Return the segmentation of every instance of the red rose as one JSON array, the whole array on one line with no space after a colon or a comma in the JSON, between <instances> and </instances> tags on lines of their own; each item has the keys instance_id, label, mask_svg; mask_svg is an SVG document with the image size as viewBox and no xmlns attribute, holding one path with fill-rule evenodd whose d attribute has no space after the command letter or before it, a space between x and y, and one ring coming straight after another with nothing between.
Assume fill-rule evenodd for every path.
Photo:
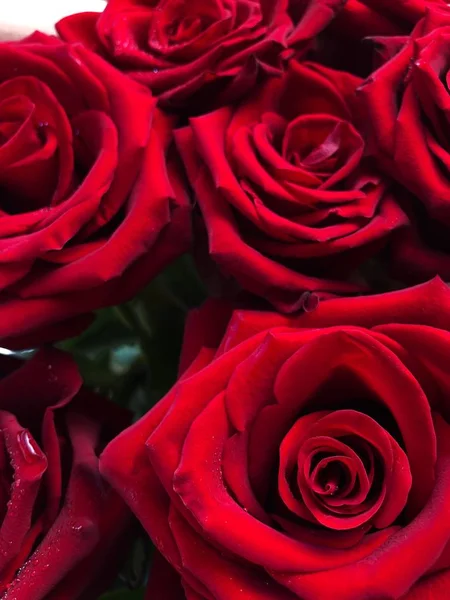
<instances>
[{"instance_id":1,"label":"red rose","mask_svg":"<svg viewBox=\"0 0 450 600\"><path fill-rule=\"evenodd\" d=\"M280 53L287 47L287 37L294 27L286 11L288 0L198 0L193 2L186 0L111 0L103 13L83 13L65 18L57 24L57 31L66 41L80 41L99 52L119 68L149 87L164 107L198 114L210 108L228 103L243 95L252 88L261 74L280 74Z\"/></svg>"},{"instance_id":2,"label":"red rose","mask_svg":"<svg viewBox=\"0 0 450 600\"><path fill-rule=\"evenodd\" d=\"M344 280L361 261L378 251L393 230L404 224L405 218L392 196L388 182L363 157L365 143L352 122L350 103L360 80L348 74L330 70L317 64L292 62L282 78L274 79L235 109L224 108L201 117L191 119L189 127L177 131L175 135L189 178L202 213L209 239L209 252L225 275L234 277L242 287L267 299L284 312L296 308L301 294L309 289L325 293L354 291L357 287Z\"/></svg>"},{"instance_id":3,"label":"red rose","mask_svg":"<svg viewBox=\"0 0 450 600\"><path fill-rule=\"evenodd\" d=\"M128 300L171 260L186 249L189 226L188 204L169 145L171 138L171 120L155 111L155 102L148 91L129 79L81 45L69 45L42 34L36 34L19 43L0 43L0 182L1 204L0 240L0 338L36 332L44 327L46 338L67 336L72 327L62 322L95 309Z\"/></svg>"},{"instance_id":4,"label":"red rose","mask_svg":"<svg viewBox=\"0 0 450 600\"><path fill-rule=\"evenodd\" d=\"M450 35L450 11L430 11L417 26L407 43L398 45L395 39L387 39L382 54L390 59L366 81L360 91L361 119L366 128L369 152L376 157L380 165L412 192L413 196L406 207L415 227L402 235L397 250L398 275L407 280L423 280L438 273L447 280L450 276L450 155L448 143L448 133L450 126L450 98L448 90Z\"/></svg>"},{"instance_id":5,"label":"red rose","mask_svg":"<svg viewBox=\"0 0 450 600\"><path fill-rule=\"evenodd\" d=\"M98 453L130 421L121 409L81 388L81 380L74 362L68 355L53 349L41 350L30 361L24 362L4 356L0 357L0 432L1 447L0 510L1 514L0 537L0 594L3 600L69 600L97 598L115 577L122 558L130 522L129 512L124 503L101 477L98 468Z\"/></svg>"},{"instance_id":6,"label":"red rose","mask_svg":"<svg viewBox=\"0 0 450 600\"><path fill-rule=\"evenodd\" d=\"M111 443L101 456L101 469L136 514L161 553L179 573L188 599L333 600L447 598L450 581L450 388L448 373L450 354L450 291L439 279L422 286L384 295L328 300L311 313L289 318L267 312L236 312L217 350L205 347L172 391L150 412ZM214 316L209 312L211 328L215 327Z\"/></svg>"}]
</instances>

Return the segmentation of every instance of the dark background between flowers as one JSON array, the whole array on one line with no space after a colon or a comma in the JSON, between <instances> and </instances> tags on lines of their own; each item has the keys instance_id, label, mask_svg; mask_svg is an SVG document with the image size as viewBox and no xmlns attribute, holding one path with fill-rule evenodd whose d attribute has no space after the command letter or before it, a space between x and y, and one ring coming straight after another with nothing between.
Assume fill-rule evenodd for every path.
<instances>
[{"instance_id":1,"label":"dark background between flowers","mask_svg":"<svg viewBox=\"0 0 450 600\"><path fill-rule=\"evenodd\" d=\"M99 311L93 325L81 335L58 345L71 353L78 365L86 385L130 410L135 421L152 407L169 389L176 379L185 318L188 311L202 303L207 295L190 256L184 255L161 274L139 295L127 304ZM142 600L153 548L148 537L136 524L136 537L126 562L113 588L102 596L100 600Z\"/></svg>"}]
</instances>

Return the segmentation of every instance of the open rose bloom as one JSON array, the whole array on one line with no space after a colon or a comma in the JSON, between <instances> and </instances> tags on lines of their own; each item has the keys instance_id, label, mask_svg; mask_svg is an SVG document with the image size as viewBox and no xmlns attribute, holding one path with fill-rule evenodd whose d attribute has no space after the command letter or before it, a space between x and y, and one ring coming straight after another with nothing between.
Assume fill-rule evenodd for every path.
<instances>
[{"instance_id":1,"label":"open rose bloom","mask_svg":"<svg viewBox=\"0 0 450 600\"><path fill-rule=\"evenodd\" d=\"M95 599L108 587L125 556L130 529L130 514L123 502L99 474L98 455L107 442L125 426L130 418L127 412L84 389L75 364L69 356L57 350L43 349L27 362L4 356L0 358L0 595L5 600L78 600Z\"/></svg>"},{"instance_id":2,"label":"open rose bloom","mask_svg":"<svg viewBox=\"0 0 450 600\"><path fill-rule=\"evenodd\" d=\"M192 363L170 393L148 414L109 445L101 458L101 469L136 514L161 553L179 573L187 599L221 599L334 600L444 598L450 579L450 415L448 365L450 358L450 291L438 279L424 286L380 296L326 301L311 313L291 318L274 314L242 311L234 313L222 339L213 347L203 347L202 331L207 330L210 346L220 313L208 307L196 317L197 325L186 330L184 365Z\"/></svg>"},{"instance_id":3,"label":"open rose bloom","mask_svg":"<svg viewBox=\"0 0 450 600\"><path fill-rule=\"evenodd\" d=\"M167 264L187 248L189 235L189 212L187 195L180 182L181 175L172 152L172 120L155 110L155 101L147 90L124 76L80 44L68 45L52 37L37 33L22 41L0 43L0 337L6 346L10 337L26 336L21 345L35 345L51 339L66 337L86 324L86 313L130 299Z\"/></svg>"},{"instance_id":4,"label":"open rose bloom","mask_svg":"<svg viewBox=\"0 0 450 600\"><path fill-rule=\"evenodd\" d=\"M365 158L365 143L353 120L355 91L362 82L360 78L310 62L291 61L285 73L265 84L250 98L237 105L226 107L190 120L189 126L175 130L176 141L203 218L208 240L206 251L225 276L236 281L239 286L270 301L279 311L288 312L299 308L299 300L305 291L314 291L323 296L334 293L347 294L362 290L355 277L356 269L385 246L393 233L408 222L398 202L402 192L393 192L390 179L381 173L371 161Z\"/></svg>"},{"instance_id":5,"label":"open rose bloom","mask_svg":"<svg viewBox=\"0 0 450 600\"><path fill-rule=\"evenodd\" d=\"M213 1L163 0L111 0L102 13L82 13L70 16L57 24L58 33L67 41L81 41L134 79L148 86L159 99L161 105L172 110L197 113L239 98L252 89L260 76L281 74L280 54L287 48L289 35L293 30L293 24L287 10L287 0L217 0Z\"/></svg>"},{"instance_id":6,"label":"open rose bloom","mask_svg":"<svg viewBox=\"0 0 450 600\"><path fill-rule=\"evenodd\" d=\"M369 153L376 158L385 171L389 172L412 193L406 208L413 224L400 238L395 252L399 275L408 282L425 280L437 273L447 280L450 276L450 180L449 113L450 105L449 84L450 10L445 6L430 12L418 23L410 37L380 39L380 52L384 60L382 66L370 76L359 91L359 109L364 120Z\"/></svg>"}]
</instances>

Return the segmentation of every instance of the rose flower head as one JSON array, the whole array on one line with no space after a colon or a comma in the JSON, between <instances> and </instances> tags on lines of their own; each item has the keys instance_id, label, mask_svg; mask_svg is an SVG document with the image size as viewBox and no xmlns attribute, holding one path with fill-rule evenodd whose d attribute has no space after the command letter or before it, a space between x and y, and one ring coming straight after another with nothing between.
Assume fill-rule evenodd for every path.
<instances>
[{"instance_id":1,"label":"rose flower head","mask_svg":"<svg viewBox=\"0 0 450 600\"><path fill-rule=\"evenodd\" d=\"M29 344L56 337L65 337L72 331L71 320L99 308L128 300L170 261L187 248L189 233L188 202L172 152L172 121L155 109L155 101L148 90L128 78L81 44L66 44L54 38L37 33L21 42L0 43L0 315L0 338L25 335Z\"/></svg>"},{"instance_id":2,"label":"rose flower head","mask_svg":"<svg viewBox=\"0 0 450 600\"><path fill-rule=\"evenodd\" d=\"M314 63L292 61L285 75L267 83L250 98L236 106L224 108L190 120L189 126L176 131L176 139L192 187L194 200L198 203L208 239L203 255L209 254L225 276L234 280L244 289L265 298L282 311L290 311L296 308L303 292L312 291L325 295L332 293L349 293L360 288L349 280L360 263L379 252L394 231L406 223L406 217L398 205L389 180L364 158L365 144L352 118L352 102L360 79L344 72L335 71Z\"/></svg>"},{"instance_id":3,"label":"rose flower head","mask_svg":"<svg viewBox=\"0 0 450 600\"><path fill-rule=\"evenodd\" d=\"M81 41L88 47L98 52L127 74L150 88L162 107L184 113L199 114L213 108L233 101L247 93L263 75L279 75L281 70L281 53L287 48L289 35L293 30L293 24L287 10L287 0L149 0L110 0L103 13L82 13L67 17L56 25L61 37L69 41Z\"/></svg>"},{"instance_id":4,"label":"rose flower head","mask_svg":"<svg viewBox=\"0 0 450 600\"><path fill-rule=\"evenodd\" d=\"M136 514L160 552L180 575L186 598L228 600L241 597L250 600L361 600L365 598L414 600L447 598L450 580L450 384L448 368L450 357L450 290L438 279L418 287L382 295L328 300L312 312L288 317L276 313L235 311L223 336L214 342L212 334L223 319L222 311L205 307L186 331L184 365L190 365L168 395L137 423L114 439L101 456L101 470ZM157 579L150 578L148 593L153 596Z\"/></svg>"},{"instance_id":5,"label":"rose flower head","mask_svg":"<svg viewBox=\"0 0 450 600\"><path fill-rule=\"evenodd\" d=\"M76 365L68 355L53 349L40 350L29 362L0 355L0 594L3 600L48 600L52 599L77 600L98 597L116 577L127 547L131 516L126 506L99 473L98 456L106 444L130 422L127 412L81 387L81 380Z\"/></svg>"},{"instance_id":6,"label":"rose flower head","mask_svg":"<svg viewBox=\"0 0 450 600\"><path fill-rule=\"evenodd\" d=\"M368 143L368 150L382 168L394 177L412 193L404 206L413 224L398 239L395 255L396 275L407 282L423 281L437 274L447 280L450 276L450 98L449 90L450 56L450 10L435 7L419 22L411 36L397 44L388 38L382 41L381 53L386 59L385 63L365 81L359 92L359 110Z\"/></svg>"}]
</instances>

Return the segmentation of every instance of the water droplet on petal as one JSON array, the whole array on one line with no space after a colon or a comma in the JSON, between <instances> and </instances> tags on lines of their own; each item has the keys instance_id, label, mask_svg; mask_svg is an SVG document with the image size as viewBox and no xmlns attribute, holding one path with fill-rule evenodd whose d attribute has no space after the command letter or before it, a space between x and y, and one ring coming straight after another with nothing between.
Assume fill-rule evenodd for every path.
<instances>
[{"instance_id":1,"label":"water droplet on petal","mask_svg":"<svg viewBox=\"0 0 450 600\"><path fill-rule=\"evenodd\" d=\"M302 309L306 312L311 312L317 309L319 302L319 298L317 294L307 291L302 294L300 301L300 305Z\"/></svg>"},{"instance_id":2,"label":"water droplet on petal","mask_svg":"<svg viewBox=\"0 0 450 600\"><path fill-rule=\"evenodd\" d=\"M17 441L20 449L27 463L33 463L42 460L42 454L41 452L28 430L25 429L18 433L17 437Z\"/></svg>"}]
</instances>

